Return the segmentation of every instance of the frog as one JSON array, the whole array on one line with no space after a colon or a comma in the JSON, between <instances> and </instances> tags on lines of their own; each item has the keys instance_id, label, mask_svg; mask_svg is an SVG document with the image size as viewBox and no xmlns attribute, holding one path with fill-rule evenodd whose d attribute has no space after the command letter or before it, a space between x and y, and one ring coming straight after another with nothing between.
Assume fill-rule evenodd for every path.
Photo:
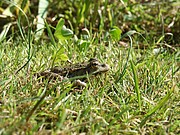
<instances>
[{"instance_id":1,"label":"frog","mask_svg":"<svg viewBox=\"0 0 180 135\"><path fill-rule=\"evenodd\" d=\"M85 80L86 80L88 76L95 76L99 74L105 73L105 72L109 71L110 68L108 64L101 63L98 59L94 58L90 58L88 61L80 63L75 64L71 64L68 66L64 67L56 66L47 70L40 72L36 74L38 78L40 77L45 78L51 80L55 80L62 81L66 79L70 79L75 78L75 81L73 82L73 86L79 86L86 87L86 85Z\"/></svg>"}]
</instances>

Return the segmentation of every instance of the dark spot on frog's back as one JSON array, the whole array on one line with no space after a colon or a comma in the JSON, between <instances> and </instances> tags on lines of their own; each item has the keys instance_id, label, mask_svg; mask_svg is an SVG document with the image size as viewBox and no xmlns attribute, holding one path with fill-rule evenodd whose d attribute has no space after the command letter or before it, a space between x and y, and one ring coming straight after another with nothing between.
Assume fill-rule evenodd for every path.
<instances>
[{"instance_id":1,"label":"dark spot on frog's back","mask_svg":"<svg viewBox=\"0 0 180 135\"><path fill-rule=\"evenodd\" d=\"M54 66L56 67L50 69L51 72L57 73L61 73L62 72L62 68L57 67L59 66Z\"/></svg>"}]
</instances>

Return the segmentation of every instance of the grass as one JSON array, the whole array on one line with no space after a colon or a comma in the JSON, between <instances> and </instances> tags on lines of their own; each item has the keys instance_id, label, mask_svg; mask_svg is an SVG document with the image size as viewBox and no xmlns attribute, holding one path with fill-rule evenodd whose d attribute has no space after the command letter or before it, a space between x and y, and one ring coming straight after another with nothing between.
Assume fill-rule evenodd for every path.
<instances>
[{"instance_id":1,"label":"grass","mask_svg":"<svg viewBox=\"0 0 180 135\"><path fill-rule=\"evenodd\" d=\"M93 50L100 50L96 53L96 57L101 60L101 61L110 65L111 69L106 75L98 76L94 80L89 79L88 87L81 92L77 92L67 84L56 84L53 89L48 87L46 82L43 87L37 80L33 80L33 73L43 70L50 66L52 62L50 58L55 48L45 43L38 47L34 45L33 48L35 50L32 59L26 67L21 70L18 74L14 75L14 72L27 61L28 54L24 51L27 47L21 43L17 45L9 41L2 43L1 48L1 94L1 133L10 133L14 132L21 133L32 133L37 132L42 133L49 129L49 132L60 133L73 133L88 132L89 134L104 133L116 134L117 133L125 134L154 133L178 133L179 121L179 111L178 103L180 98L179 95L179 84L178 57L179 53L173 53L165 52L156 55L152 53L152 50L146 50L146 53L141 54L141 50L135 49L131 49L130 60L127 65L126 71L121 80L117 81L127 60L127 56L128 49L124 48L118 48L117 44L110 44L108 47L103 44L99 45L92 44L90 48L91 54L94 54ZM69 56L73 55L72 61L75 62L82 61L92 56L88 54L88 56L79 55L78 51L74 51L73 54L68 54ZM66 64L66 62L61 62L62 66ZM48 91L45 97L43 93ZM29 120L26 122L27 116ZM143 119L146 122L142 123ZM144 60L138 60L142 58Z\"/></svg>"},{"instance_id":2,"label":"grass","mask_svg":"<svg viewBox=\"0 0 180 135\"><path fill-rule=\"evenodd\" d=\"M50 41L54 37L51 34L51 39L43 39L38 42L33 42L34 35L23 34L27 41L23 40L19 32L16 37L4 39L0 44L0 112L0 134L78 134L82 133L93 134L179 134L180 120L180 109L179 105L180 101L180 96L179 91L180 85L179 58L180 60L179 47L174 52L169 48L163 49L157 53L154 52L158 42L163 44L164 43L161 35L153 38L155 31L147 31L147 33L140 32L142 35L134 33L122 40L129 46L124 48L119 42L114 42L110 36L107 41L104 33L94 33L90 30L89 38L85 35L81 35L80 39L86 42L84 49L79 42L72 38L58 44L53 39L53 45ZM34 73L45 70L56 65L66 66L68 62L60 60L58 56L54 57L58 50L67 55L72 63L82 62L90 58L95 57L110 66L110 71L94 78L88 78L88 86L80 91L76 90L71 87L70 81L66 82L58 82L50 85L47 81L41 82L33 77ZM149 47L141 49L139 42ZM139 10L144 11L138 7L134 11ZM156 17L155 23L159 23ZM145 25L147 20L143 20ZM141 38L143 34L145 39ZM147 18L152 19L149 15ZM152 22L152 20L147 21Z\"/></svg>"}]
</instances>

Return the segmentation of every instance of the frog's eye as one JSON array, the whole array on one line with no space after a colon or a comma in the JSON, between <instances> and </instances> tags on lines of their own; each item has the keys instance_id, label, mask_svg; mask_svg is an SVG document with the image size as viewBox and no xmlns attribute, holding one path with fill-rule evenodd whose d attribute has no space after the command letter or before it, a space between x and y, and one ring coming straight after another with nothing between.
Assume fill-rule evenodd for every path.
<instances>
[{"instance_id":1,"label":"frog's eye","mask_svg":"<svg viewBox=\"0 0 180 135\"><path fill-rule=\"evenodd\" d=\"M97 61L91 63L91 67L95 67L99 66L99 62Z\"/></svg>"}]
</instances>

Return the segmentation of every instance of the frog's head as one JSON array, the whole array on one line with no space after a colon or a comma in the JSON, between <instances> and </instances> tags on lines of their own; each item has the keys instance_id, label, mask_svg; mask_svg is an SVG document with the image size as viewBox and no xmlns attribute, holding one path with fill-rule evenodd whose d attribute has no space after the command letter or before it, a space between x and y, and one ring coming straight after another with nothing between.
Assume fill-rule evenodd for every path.
<instances>
[{"instance_id":1,"label":"frog's head","mask_svg":"<svg viewBox=\"0 0 180 135\"><path fill-rule=\"evenodd\" d=\"M106 72L110 69L109 65L102 63L100 63L96 58L92 58L89 60L88 69L88 73L91 74L97 74L101 73Z\"/></svg>"}]
</instances>

